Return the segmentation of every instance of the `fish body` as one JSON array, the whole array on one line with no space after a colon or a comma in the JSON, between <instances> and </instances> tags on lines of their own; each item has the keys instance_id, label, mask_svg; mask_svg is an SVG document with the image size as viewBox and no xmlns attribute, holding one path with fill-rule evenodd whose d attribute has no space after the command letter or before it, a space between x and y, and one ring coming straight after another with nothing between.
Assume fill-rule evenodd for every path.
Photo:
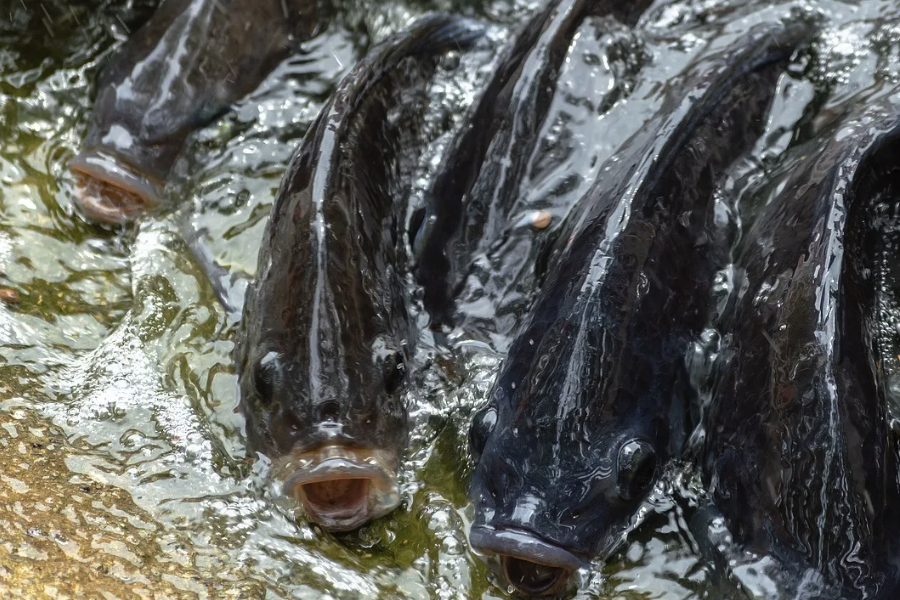
<instances>
[{"instance_id":1,"label":"fish body","mask_svg":"<svg viewBox=\"0 0 900 600\"><path fill-rule=\"evenodd\" d=\"M707 50L681 79L674 81L660 111L600 171L598 179L569 215L550 258L551 269L501 368L488 405L475 416L471 432L472 450L479 456L471 487L476 513L469 540L477 550L501 556L505 578L523 593L534 595L556 593L568 573L584 566L589 558L610 552L638 511L666 459L680 451L688 428L689 389L684 364L685 351L708 322L714 273L724 260L724 251L714 244L713 197L716 186L733 161L751 149L763 129L777 80L792 53L809 34L806 24L761 24L729 46Z\"/></svg>"},{"instance_id":2,"label":"fish body","mask_svg":"<svg viewBox=\"0 0 900 600\"><path fill-rule=\"evenodd\" d=\"M148 22L114 53L99 77L96 97L82 149L69 163L69 168L81 177L77 197L82 209L95 220L119 223L162 201L168 175L189 134L222 113L231 104L253 90L272 69L318 30L322 16L316 0L165 0Z\"/></svg>"},{"instance_id":3,"label":"fish body","mask_svg":"<svg viewBox=\"0 0 900 600\"><path fill-rule=\"evenodd\" d=\"M502 56L483 92L466 116L463 126L452 141L426 194L425 213L415 241L417 279L424 289L423 303L436 324L448 324L453 321L454 299L467 275L474 257L497 243L508 226L511 211L519 195L519 187L528 161L540 140L540 134L554 95L555 83L579 25L589 15L608 15L632 25L651 2L644 0L636 2L616 0L550 0L528 22Z\"/></svg>"},{"instance_id":4,"label":"fish body","mask_svg":"<svg viewBox=\"0 0 900 600\"><path fill-rule=\"evenodd\" d=\"M899 497L897 442L891 430L881 365L898 358L879 353L877 330L878 217L882 205L897 206L900 189L900 111L888 101L865 104L825 135L795 150L776 185L764 187L770 194L734 260L742 274L732 310L724 317L722 327L726 350L706 422L702 465L715 502L736 542L756 553L773 554L801 580L808 571L836 589L838 598L895 597L900 565L897 555Z\"/></svg>"},{"instance_id":5,"label":"fish body","mask_svg":"<svg viewBox=\"0 0 900 600\"><path fill-rule=\"evenodd\" d=\"M256 280L248 287L236 350L242 405L251 445L274 460L274 475L284 481L285 491L301 501L310 519L333 531L350 530L393 509L399 502L396 471L406 439L406 411L400 397L417 333L407 306L404 245L409 183L419 147L415 144L425 111L427 87L441 54L467 48L484 33L473 21L440 15L425 18L371 50L342 81L299 146L282 181L262 240Z\"/></svg>"}]
</instances>

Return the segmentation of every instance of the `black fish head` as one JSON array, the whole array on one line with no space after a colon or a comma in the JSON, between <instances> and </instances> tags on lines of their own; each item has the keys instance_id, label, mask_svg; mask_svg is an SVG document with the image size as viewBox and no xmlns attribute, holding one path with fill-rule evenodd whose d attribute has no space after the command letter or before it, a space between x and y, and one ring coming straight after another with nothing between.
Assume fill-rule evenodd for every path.
<instances>
[{"instance_id":1,"label":"black fish head","mask_svg":"<svg viewBox=\"0 0 900 600\"><path fill-rule=\"evenodd\" d=\"M545 365L544 371L517 369L517 348L511 348L512 360L506 365L494 390L491 404L476 415L470 433L471 450L479 458L470 491L477 511L470 539L475 550L500 557L505 579L522 593L534 596L551 595L564 589L571 573L592 557L605 557L620 543L652 488L667 455L668 433L661 403L654 401L654 389L604 386L603 382L614 380L595 352L590 351L590 368L576 356L585 349L604 347L592 342L568 352L556 352L546 360L528 358L524 363ZM654 366L637 359L628 364L637 371Z\"/></svg>"},{"instance_id":2,"label":"black fish head","mask_svg":"<svg viewBox=\"0 0 900 600\"><path fill-rule=\"evenodd\" d=\"M404 361L402 351L387 351L347 366L348 372L332 371L324 380L310 382L316 376L301 368L296 356L286 350L274 350L272 346L262 346L268 350L256 353L241 375L242 404L248 421L248 432L255 446L273 458L272 476L282 483L283 493L299 501L310 520L331 531L348 531L390 512L400 503L397 482L399 452L406 437L406 414L402 406Z\"/></svg>"},{"instance_id":3,"label":"black fish head","mask_svg":"<svg viewBox=\"0 0 900 600\"><path fill-rule=\"evenodd\" d=\"M139 169L130 165L128 161L107 150L96 149L87 147L70 161L69 168L77 177L75 198L81 208L88 217L99 222L118 224L126 222L158 206L164 198L164 179L152 173L147 168Z\"/></svg>"},{"instance_id":4,"label":"black fish head","mask_svg":"<svg viewBox=\"0 0 900 600\"><path fill-rule=\"evenodd\" d=\"M537 452L521 445L534 443L511 428L492 438L484 450L473 478L472 494L476 504L476 515L470 538L474 549L500 557L505 579L523 594L546 595L563 590L573 571L585 565L590 557L607 555L616 546L653 485L659 466L654 441L649 437L633 431L623 437L610 437L596 443L594 448L582 447L586 454L570 453L564 443L548 444Z\"/></svg>"},{"instance_id":5,"label":"black fish head","mask_svg":"<svg viewBox=\"0 0 900 600\"><path fill-rule=\"evenodd\" d=\"M248 438L253 447L272 459L272 477L282 483L283 493L297 500L310 520L331 531L349 531L392 511L399 503L397 476L400 454L406 443L406 412L402 399L407 362L405 339L402 325L351 309L352 295L338 295L327 289L301 294L289 289L293 286L271 282L290 282L290 267L274 264L269 272L276 276L261 278L248 292L237 351L242 413L246 416ZM335 319L334 315L352 315L368 324L356 326L353 316ZM316 303L329 310L314 311Z\"/></svg>"}]
</instances>

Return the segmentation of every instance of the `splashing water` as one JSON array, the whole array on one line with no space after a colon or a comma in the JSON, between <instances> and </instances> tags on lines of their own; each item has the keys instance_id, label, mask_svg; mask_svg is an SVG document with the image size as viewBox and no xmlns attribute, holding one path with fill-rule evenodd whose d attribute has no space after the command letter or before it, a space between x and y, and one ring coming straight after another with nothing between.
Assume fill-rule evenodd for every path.
<instances>
[{"instance_id":1,"label":"splashing water","mask_svg":"<svg viewBox=\"0 0 900 600\"><path fill-rule=\"evenodd\" d=\"M481 405L534 286L533 266L520 267L515 235L494 257L507 283L505 295L484 304L477 288L463 290L463 305L481 317L454 335L455 351L439 350L426 339L419 345L422 368L407 395L413 431L401 474L402 505L395 513L352 534L334 537L306 524L269 488L267 460L249 455L244 444L232 360L234 325L216 301L211 286L180 237L186 223L200 232L213 257L239 279L253 277L259 242L282 172L301 137L334 86L371 44L430 9L464 11L490 21L497 46L507 40L534 1L341 2L339 18L225 116L195 135L179 161L170 193L174 206L124 230L88 225L74 212L71 177L64 168L84 134L95 73L105 57L150 15L155 3L145 0L0 2L0 287L18 291L18 304L0 304L0 589L2 597L209 598L504 598L509 592L493 586L485 566L467 547L468 418ZM683 70L729 17L731 32L788 12L795 2L749 10L726 0L666 0L651 6L637 33L587 20L573 41L542 136L542 145L529 162L516 215L545 210L556 224L618 147L661 104L667 82ZM717 196L720 219L737 238L756 210L739 204L743 193L787 147L810 138L828 117L828 108L883 81L900 81L900 21L881 0L846 3L834 0L804 7L827 16L825 33L781 81L770 123L753 154L737 165ZM701 493L691 470L677 462L649 500L641 524L612 559L588 574L577 598L700 598L720 595L688 526L688 513ZM494 54L484 51L448 64L432 88L435 119L459 120L490 71ZM735 572L755 596L766 596L765 563L748 561ZM420 199L448 137L431 147L414 186L413 204ZM882 343L898 348L898 298L886 298ZM698 346L694 364L705 364L717 345L713 335ZM885 263L885 295L895 279ZM522 229L539 240L553 233ZM899 382L898 364L883 366ZM728 294L727 272L716 292Z\"/></svg>"}]
</instances>

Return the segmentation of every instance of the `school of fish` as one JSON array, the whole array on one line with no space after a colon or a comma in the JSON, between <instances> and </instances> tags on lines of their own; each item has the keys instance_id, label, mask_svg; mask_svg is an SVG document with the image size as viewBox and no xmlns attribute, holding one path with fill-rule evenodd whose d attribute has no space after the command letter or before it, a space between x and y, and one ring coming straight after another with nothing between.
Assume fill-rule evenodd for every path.
<instances>
[{"instance_id":1,"label":"school of fish","mask_svg":"<svg viewBox=\"0 0 900 600\"><path fill-rule=\"evenodd\" d=\"M473 510L468 543L488 562L498 582L529 598L569 594L593 561L611 555L640 523L648 496L672 460L694 463L707 495L690 509L694 531L709 562L728 574L728 551L769 556L778 565L773 598L898 598L900 591L900 440L892 416L883 365L897 357L894 333L878 326L881 313L900 290L894 243L900 239L900 85L888 79L823 108L810 102L808 136L771 159L762 177L746 178L746 157L762 139L786 73L798 70L829 21L828 12L804 5L748 27L731 27L756 9L753 2L732 4L704 35L703 47L682 72L672 75L653 114L621 124L629 132L607 158L585 171L581 199L567 206L541 205L524 181L530 158L540 155L549 111L567 52L581 23L639 36L649 0L548 0L523 16L516 35L501 46L474 17L431 13L373 46L339 83L287 164L260 246L256 275L242 299L228 292L226 277L196 249L223 301L240 319L234 357L249 444L272 462L271 478L309 520L329 532L349 532L390 513L402 502L397 480L409 430L402 392L414 384L415 348L422 334L447 347L466 329L503 331L513 336L487 397L471 421L468 450L476 467L468 484ZM78 180L76 198L85 219L118 225L165 209L171 168L191 133L220 115L325 26L334 8L313 0L165 0L102 67L81 152L67 164ZM440 62L476 49L498 56L459 125L443 127L449 141L419 203L410 194L417 167L436 132L427 126L430 82ZM593 108L601 114L634 90L641 72L627 73ZM698 379L690 354L713 331L717 356ZM741 237L720 218L727 203L748 232ZM729 551L711 536L718 525L727 531ZM420 304L427 321L413 318Z\"/></svg>"}]
</instances>

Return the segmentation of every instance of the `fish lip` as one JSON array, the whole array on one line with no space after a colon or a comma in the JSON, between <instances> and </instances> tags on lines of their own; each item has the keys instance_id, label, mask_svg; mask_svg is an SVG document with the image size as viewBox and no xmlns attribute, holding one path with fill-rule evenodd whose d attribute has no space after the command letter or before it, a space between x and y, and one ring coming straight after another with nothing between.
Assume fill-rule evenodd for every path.
<instances>
[{"instance_id":1,"label":"fish lip","mask_svg":"<svg viewBox=\"0 0 900 600\"><path fill-rule=\"evenodd\" d=\"M472 527L469 537L470 545L479 552L507 556L548 566L563 568L573 572L589 567L589 563L575 554L556 545L546 541L534 534L523 529L498 529L484 525Z\"/></svg>"},{"instance_id":2,"label":"fish lip","mask_svg":"<svg viewBox=\"0 0 900 600\"><path fill-rule=\"evenodd\" d=\"M309 520L331 532L344 532L356 529L368 522L392 512L401 503L397 478L398 462L394 454L385 451L353 449L337 445L328 445L311 450L296 451L278 460L274 470L276 477L282 480L280 488L282 494L299 502ZM359 500L351 505L328 510L316 504L309 496L306 486L320 481L364 480L365 489L361 491ZM277 474L286 475L281 479Z\"/></svg>"},{"instance_id":3,"label":"fish lip","mask_svg":"<svg viewBox=\"0 0 900 600\"><path fill-rule=\"evenodd\" d=\"M69 170L85 179L77 184L76 200L84 212L92 219L103 222L117 224L131 220L139 213L154 209L161 203L164 196L164 183L132 166L126 161L117 157L113 154L100 149L86 148L70 160L68 164ZM108 198L98 197L98 186L101 190L103 186L111 186L126 196L117 202Z\"/></svg>"}]
</instances>

